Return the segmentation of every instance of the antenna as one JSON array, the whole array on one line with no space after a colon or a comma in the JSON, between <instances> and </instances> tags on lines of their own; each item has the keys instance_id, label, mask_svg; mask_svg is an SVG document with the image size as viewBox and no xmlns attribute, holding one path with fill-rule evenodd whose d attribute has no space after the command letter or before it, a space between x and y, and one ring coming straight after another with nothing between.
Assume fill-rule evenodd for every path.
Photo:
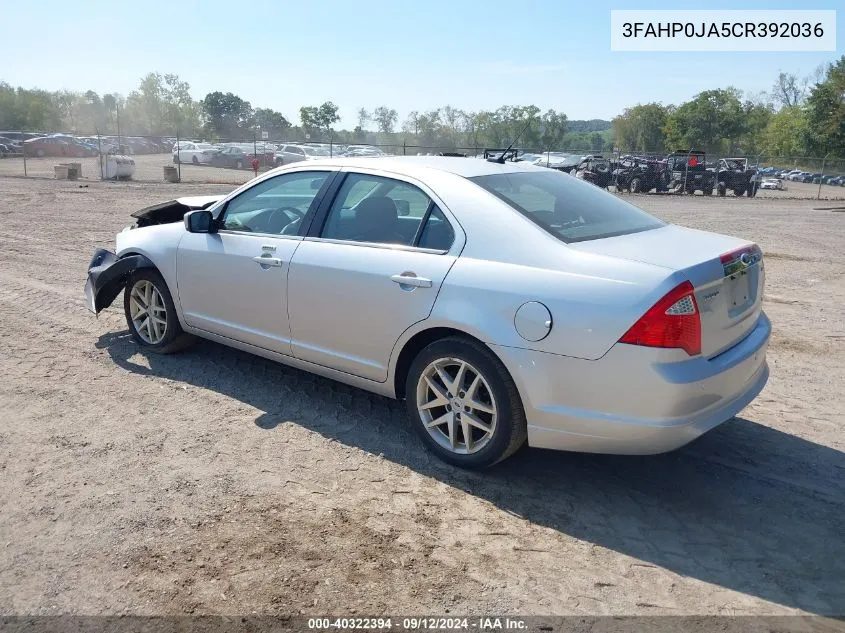
<instances>
[{"instance_id":1,"label":"antenna","mask_svg":"<svg viewBox=\"0 0 845 633\"><path fill-rule=\"evenodd\" d=\"M487 160L490 162L495 162L501 164L505 164L505 157L512 148L517 141L527 129L532 121L530 115L525 125L519 133L513 140L506 150L505 149L499 157L495 158L488 158Z\"/></svg>"}]
</instances>

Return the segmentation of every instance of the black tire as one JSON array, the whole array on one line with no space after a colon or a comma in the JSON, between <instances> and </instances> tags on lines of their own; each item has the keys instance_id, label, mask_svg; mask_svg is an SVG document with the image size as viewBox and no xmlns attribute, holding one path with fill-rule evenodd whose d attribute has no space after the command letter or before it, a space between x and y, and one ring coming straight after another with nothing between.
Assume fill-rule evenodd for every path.
<instances>
[{"instance_id":1,"label":"black tire","mask_svg":"<svg viewBox=\"0 0 845 633\"><path fill-rule=\"evenodd\" d=\"M756 194L757 188L755 184L756 183L751 183L748 187L746 191L746 195L750 198L755 196Z\"/></svg>"},{"instance_id":2,"label":"black tire","mask_svg":"<svg viewBox=\"0 0 845 633\"><path fill-rule=\"evenodd\" d=\"M714 188L706 188L701 191L703 191L703 195L708 196L712 196L714 190L712 189Z\"/></svg>"},{"instance_id":3,"label":"black tire","mask_svg":"<svg viewBox=\"0 0 845 633\"><path fill-rule=\"evenodd\" d=\"M719 182L717 186L717 192L719 196L724 197L726 196L727 191L727 187L725 183L723 182Z\"/></svg>"},{"instance_id":4,"label":"black tire","mask_svg":"<svg viewBox=\"0 0 845 633\"><path fill-rule=\"evenodd\" d=\"M192 164L194 165L198 165L199 163L198 159L197 158L195 154L192 158Z\"/></svg>"},{"instance_id":5,"label":"black tire","mask_svg":"<svg viewBox=\"0 0 845 633\"><path fill-rule=\"evenodd\" d=\"M634 176L630 183L630 189L631 193L641 193L642 187L642 183L640 178Z\"/></svg>"},{"instance_id":6,"label":"black tire","mask_svg":"<svg viewBox=\"0 0 845 633\"><path fill-rule=\"evenodd\" d=\"M738 186L733 189L734 196L740 197L744 195L746 190L743 186Z\"/></svg>"},{"instance_id":7,"label":"black tire","mask_svg":"<svg viewBox=\"0 0 845 633\"><path fill-rule=\"evenodd\" d=\"M177 154L176 156L174 153L172 161L174 164L178 164L179 163L179 159Z\"/></svg>"},{"instance_id":8,"label":"black tire","mask_svg":"<svg viewBox=\"0 0 845 633\"><path fill-rule=\"evenodd\" d=\"M284 164L284 159L282 158L276 158L274 162L276 167L281 166Z\"/></svg>"},{"instance_id":9,"label":"black tire","mask_svg":"<svg viewBox=\"0 0 845 633\"><path fill-rule=\"evenodd\" d=\"M407 411L412 425L416 430L429 450L447 463L466 469L479 469L491 466L509 457L525 443L527 436L527 425L524 410L516 385L501 361L484 345L471 339L456 336L435 341L420 351L410 367L406 380L405 390ZM447 358L463 360L476 367L489 385L497 410L496 426L487 444L475 453L459 454L442 447L426 430L417 407L417 385L423 372L429 364L440 358Z\"/></svg>"},{"instance_id":10,"label":"black tire","mask_svg":"<svg viewBox=\"0 0 845 633\"><path fill-rule=\"evenodd\" d=\"M128 277L124 292L124 309L128 328L134 340L139 346L148 351L159 354L169 354L177 352L187 347L194 341L194 337L184 332L180 325L173 300L166 283L158 271L150 268L138 269ZM166 311L166 329L162 340L155 344L145 341L138 332L131 316L130 307L130 291L137 282L143 280L150 282L160 294Z\"/></svg>"}]
</instances>

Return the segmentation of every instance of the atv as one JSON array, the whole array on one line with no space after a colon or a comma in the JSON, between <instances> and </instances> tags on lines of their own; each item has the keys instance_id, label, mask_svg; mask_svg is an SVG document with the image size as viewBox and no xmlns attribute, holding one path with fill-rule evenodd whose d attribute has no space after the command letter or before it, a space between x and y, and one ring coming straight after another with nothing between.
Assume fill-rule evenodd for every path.
<instances>
[{"instance_id":1,"label":"atv","mask_svg":"<svg viewBox=\"0 0 845 633\"><path fill-rule=\"evenodd\" d=\"M611 163L601 155L587 155L569 172L577 178L582 179L595 185L601 188L607 188L612 182L613 169Z\"/></svg>"},{"instance_id":2,"label":"atv","mask_svg":"<svg viewBox=\"0 0 845 633\"><path fill-rule=\"evenodd\" d=\"M619 159L616 169L613 170L612 179L616 186L617 192L628 191L632 193L645 193L654 189L659 192L667 190L666 166L664 162L653 159L631 156L623 156Z\"/></svg>"},{"instance_id":3,"label":"atv","mask_svg":"<svg viewBox=\"0 0 845 633\"><path fill-rule=\"evenodd\" d=\"M755 196L760 185L756 168L749 168L747 158L723 158L718 161L716 169L717 177L717 191L720 196L725 196L728 190L732 190L735 196L747 195L749 197Z\"/></svg>"},{"instance_id":4,"label":"atv","mask_svg":"<svg viewBox=\"0 0 845 633\"><path fill-rule=\"evenodd\" d=\"M667 156L668 184L668 190L677 193L686 193L691 195L700 190L705 195L712 195L716 184L716 173L706 168L706 157L704 151L690 150L678 150Z\"/></svg>"}]
</instances>

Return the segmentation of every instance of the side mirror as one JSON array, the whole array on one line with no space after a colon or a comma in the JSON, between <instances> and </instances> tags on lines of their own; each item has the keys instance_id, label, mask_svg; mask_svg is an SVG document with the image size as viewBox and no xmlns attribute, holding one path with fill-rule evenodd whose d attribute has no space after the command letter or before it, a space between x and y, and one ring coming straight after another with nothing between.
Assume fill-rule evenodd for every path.
<instances>
[{"instance_id":1,"label":"side mirror","mask_svg":"<svg viewBox=\"0 0 845 633\"><path fill-rule=\"evenodd\" d=\"M216 233L215 221L211 212L207 210L196 210L184 214L184 223L187 231L193 233Z\"/></svg>"}]
</instances>

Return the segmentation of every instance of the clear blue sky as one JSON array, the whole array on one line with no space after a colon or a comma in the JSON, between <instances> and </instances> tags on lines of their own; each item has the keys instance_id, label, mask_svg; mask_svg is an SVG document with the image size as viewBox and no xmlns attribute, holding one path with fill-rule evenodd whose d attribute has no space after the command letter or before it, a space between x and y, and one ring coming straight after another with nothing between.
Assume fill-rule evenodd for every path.
<instances>
[{"instance_id":1,"label":"clear blue sky","mask_svg":"<svg viewBox=\"0 0 845 633\"><path fill-rule=\"evenodd\" d=\"M558 0L432 0L254 1L182 0L108 3L94 0L2 0L3 52L0 58L0 79L14 86L128 93L138 85L140 77L148 71L171 72L188 81L197 100L212 90L232 91L258 107L272 107L298 122L298 107L333 100L340 108L343 126L354 126L356 109L387 105L398 109L400 123L411 109L424 110L448 104L469 110L494 108L504 104L530 104L564 111L570 119L609 118L637 102L678 103L705 89L732 85L752 93L769 89L779 70L805 74L843 54L845 11L840 1L820 0L809 6L791 1L706 2L689 8L796 9L840 9L837 15L838 49L836 53L611 53L609 42L610 9L679 9L671 2L566 2Z\"/></svg>"}]
</instances>

